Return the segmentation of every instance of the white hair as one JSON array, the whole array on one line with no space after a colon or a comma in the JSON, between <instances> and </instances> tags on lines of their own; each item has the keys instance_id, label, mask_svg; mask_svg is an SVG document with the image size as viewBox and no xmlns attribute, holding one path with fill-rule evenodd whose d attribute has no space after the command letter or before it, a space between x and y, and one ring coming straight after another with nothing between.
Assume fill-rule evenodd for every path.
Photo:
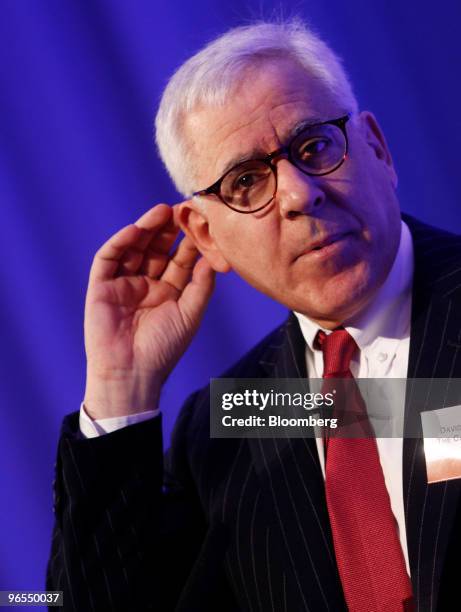
<instances>
[{"instance_id":1,"label":"white hair","mask_svg":"<svg viewBox=\"0 0 461 612\"><path fill-rule=\"evenodd\" d=\"M202 186L193 185L196 170L192 148L185 137L183 128L186 115L199 106L222 106L243 73L258 61L280 58L291 58L311 75L323 83L333 98L347 112L357 113L358 105L352 87L339 58L318 35L299 19L281 23L258 22L252 25L234 28L214 40L184 63L172 76L163 92L155 122L155 136L160 156L178 191L189 198L194 189Z\"/></svg>"}]
</instances>

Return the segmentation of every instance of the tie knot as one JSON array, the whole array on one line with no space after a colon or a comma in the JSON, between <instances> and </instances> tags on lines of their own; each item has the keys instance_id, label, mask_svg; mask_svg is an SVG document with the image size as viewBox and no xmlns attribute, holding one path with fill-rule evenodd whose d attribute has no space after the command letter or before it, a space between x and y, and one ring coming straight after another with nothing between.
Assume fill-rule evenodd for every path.
<instances>
[{"instance_id":1,"label":"tie knot","mask_svg":"<svg viewBox=\"0 0 461 612\"><path fill-rule=\"evenodd\" d=\"M350 369L350 363L353 355L358 347L354 339L344 328L341 327L334 330L331 334L327 334L320 329L314 343L314 347L322 350L323 354L324 367L323 378L347 378L352 377Z\"/></svg>"}]
</instances>

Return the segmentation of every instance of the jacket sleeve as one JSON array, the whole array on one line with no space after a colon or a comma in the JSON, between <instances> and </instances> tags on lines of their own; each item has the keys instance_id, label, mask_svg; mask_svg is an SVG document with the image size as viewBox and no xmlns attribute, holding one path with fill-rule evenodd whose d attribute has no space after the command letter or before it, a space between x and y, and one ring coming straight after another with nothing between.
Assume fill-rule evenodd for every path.
<instances>
[{"instance_id":1,"label":"jacket sleeve","mask_svg":"<svg viewBox=\"0 0 461 612\"><path fill-rule=\"evenodd\" d=\"M206 534L206 521L191 478L187 455L187 426L194 403L193 395L182 409L173 433L171 449L164 460L162 447L161 416L94 439L82 439L78 429L78 412L65 418L59 442L54 489L55 522L51 552L47 573L47 590L63 590L64 611L131 611L156 610L163 612L174 608L193 566Z\"/></svg>"}]
</instances>

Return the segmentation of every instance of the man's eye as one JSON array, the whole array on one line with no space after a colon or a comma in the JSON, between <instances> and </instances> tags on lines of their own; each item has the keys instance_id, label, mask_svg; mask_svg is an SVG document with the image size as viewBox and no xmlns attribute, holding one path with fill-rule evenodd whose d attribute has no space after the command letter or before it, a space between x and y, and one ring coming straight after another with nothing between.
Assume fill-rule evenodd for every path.
<instances>
[{"instance_id":1,"label":"man's eye","mask_svg":"<svg viewBox=\"0 0 461 612\"><path fill-rule=\"evenodd\" d=\"M244 190L249 189L255 185L259 181L264 178L264 175L260 175L253 173L246 173L241 175L234 180L234 184L233 186L234 190Z\"/></svg>"},{"instance_id":2,"label":"man's eye","mask_svg":"<svg viewBox=\"0 0 461 612\"><path fill-rule=\"evenodd\" d=\"M254 184L255 180L255 176L252 174L244 174L237 179L236 184L237 187L248 188L250 187Z\"/></svg>"},{"instance_id":3,"label":"man's eye","mask_svg":"<svg viewBox=\"0 0 461 612\"><path fill-rule=\"evenodd\" d=\"M319 155L325 153L330 143L330 140L326 138L318 138L307 141L300 146L299 151L299 155L301 159L307 161L311 158Z\"/></svg>"}]
</instances>

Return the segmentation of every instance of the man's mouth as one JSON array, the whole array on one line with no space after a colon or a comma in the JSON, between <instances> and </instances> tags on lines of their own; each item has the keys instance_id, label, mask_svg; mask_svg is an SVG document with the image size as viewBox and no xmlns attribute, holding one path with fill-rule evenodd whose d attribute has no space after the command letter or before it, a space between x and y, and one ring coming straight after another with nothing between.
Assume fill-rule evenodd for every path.
<instances>
[{"instance_id":1,"label":"man's mouth","mask_svg":"<svg viewBox=\"0 0 461 612\"><path fill-rule=\"evenodd\" d=\"M335 245L340 242L346 237L350 236L351 232L339 232L337 233L331 234L318 239L314 241L303 251L297 256L300 257L306 255L318 256L322 255L326 255L335 250Z\"/></svg>"}]
</instances>

